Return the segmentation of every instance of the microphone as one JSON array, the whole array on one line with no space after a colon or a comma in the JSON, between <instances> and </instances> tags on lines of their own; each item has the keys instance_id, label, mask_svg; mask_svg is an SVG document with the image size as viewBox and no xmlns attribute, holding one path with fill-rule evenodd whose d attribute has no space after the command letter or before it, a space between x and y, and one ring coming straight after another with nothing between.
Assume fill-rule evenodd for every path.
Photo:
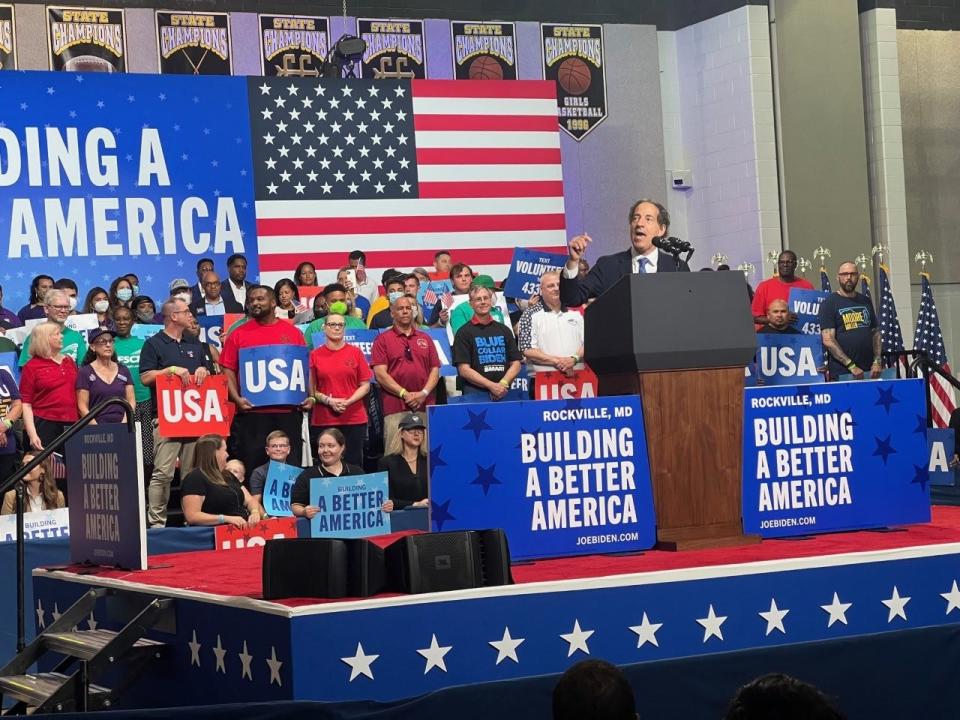
<instances>
[{"instance_id":1,"label":"microphone","mask_svg":"<svg viewBox=\"0 0 960 720\"><path fill-rule=\"evenodd\" d=\"M671 237L659 236L652 239L652 244L659 249L671 254L677 251L673 243L678 239Z\"/></svg>"}]
</instances>

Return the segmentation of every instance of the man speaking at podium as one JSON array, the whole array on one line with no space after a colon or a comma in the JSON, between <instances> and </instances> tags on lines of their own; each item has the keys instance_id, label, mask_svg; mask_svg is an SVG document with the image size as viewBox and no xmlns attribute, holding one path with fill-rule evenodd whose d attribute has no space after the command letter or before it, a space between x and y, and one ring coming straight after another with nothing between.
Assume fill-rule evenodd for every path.
<instances>
[{"instance_id":1,"label":"man speaking at podium","mask_svg":"<svg viewBox=\"0 0 960 720\"><path fill-rule=\"evenodd\" d=\"M576 236L569 241L568 258L560 279L561 302L567 306L578 306L608 290L622 277L629 274L648 274L662 272L690 271L686 263L659 249L654 245L654 240L668 235L670 221L668 211L661 203L642 198L633 204L628 215L631 247L625 251L600 257L585 278L578 280L579 262L592 239L586 234Z\"/></svg>"}]
</instances>

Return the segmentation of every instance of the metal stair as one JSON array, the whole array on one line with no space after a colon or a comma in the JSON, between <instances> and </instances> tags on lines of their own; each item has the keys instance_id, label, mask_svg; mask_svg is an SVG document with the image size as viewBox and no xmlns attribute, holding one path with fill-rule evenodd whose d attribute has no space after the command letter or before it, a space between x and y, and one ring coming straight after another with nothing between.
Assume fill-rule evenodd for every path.
<instances>
[{"instance_id":1,"label":"metal stair","mask_svg":"<svg viewBox=\"0 0 960 720\"><path fill-rule=\"evenodd\" d=\"M174 600L153 598L120 630L78 630L77 625L91 613L98 600L113 593L111 589L97 588L87 592L42 632L0 671L0 700L5 696L15 703L3 711L3 716L111 709L119 694L138 677L148 663L160 658L168 651L169 645L144 637ZM50 672L28 673L29 668L47 652L64 656ZM109 673L117 686L110 688L98 684Z\"/></svg>"}]
</instances>

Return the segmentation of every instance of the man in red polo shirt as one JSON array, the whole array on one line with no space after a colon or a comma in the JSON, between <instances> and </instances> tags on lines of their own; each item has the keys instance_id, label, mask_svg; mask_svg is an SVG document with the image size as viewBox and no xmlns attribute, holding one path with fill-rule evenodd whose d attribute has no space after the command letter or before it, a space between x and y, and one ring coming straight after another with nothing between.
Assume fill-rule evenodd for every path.
<instances>
[{"instance_id":1,"label":"man in red polo shirt","mask_svg":"<svg viewBox=\"0 0 960 720\"><path fill-rule=\"evenodd\" d=\"M311 409L317 401L308 397L301 406L273 406L266 408L254 408L249 400L241 396L237 374L239 370L239 353L242 348L276 345L306 345L304 337L298 328L275 317L276 297L273 289L260 285L249 288L247 296L247 308L251 320L234 328L225 340L220 356L220 363L227 378L230 399L237 405L237 413L231 429L231 455L242 461L247 468L259 467L267 461L265 449L267 435L275 430L283 430L290 439L292 464L301 463L303 410Z\"/></svg>"},{"instance_id":2,"label":"man in red polo shirt","mask_svg":"<svg viewBox=\"0 0 960 720\"><path fill-rule=\"evenodd\" d=\"M777 275L761 282L756 288L751 307L752 314L758 331L762 330L768 323L767 312L771 303L775 300L781 300L789 302L789 293L791 288L795 288L812 290L813 286L810 282L803 278L796 277L797 257L793 251L785 250L779 255L777 267ZM789 313L789 324L795 322L797 316L793 313Z\"/></svg>"},{"instance_id":3,"label":"man in red polo shirt","mask_svg":"<svg viewBox=\"0 0 960 720\"><path fill-rule=\"evenodd\" d=\"M382 390L382 400L384 416L384 446L388 449L397 432L400 420L408 411L416 411L435 403L434 390L439 380L440 361L431 337L415 327L416 298L406 294L394 300L390 310L394 325L379 335L373 343L371 354L371 361L376 379Z\"/></svg>"}]
</instances>

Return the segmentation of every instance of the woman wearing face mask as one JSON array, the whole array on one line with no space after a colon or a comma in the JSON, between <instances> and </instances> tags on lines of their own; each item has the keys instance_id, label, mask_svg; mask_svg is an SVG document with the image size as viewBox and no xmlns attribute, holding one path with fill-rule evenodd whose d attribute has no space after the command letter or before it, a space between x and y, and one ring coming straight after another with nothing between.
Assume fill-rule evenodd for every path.
<instances>
[{"instance_id":1,"label":"woman wearing face mask","mask_svg":"<svg viewBox=\"0 0 960 720\"><path fill-rule=\"evenodd\" d=\"M303 310L299 303L299 292L296 285L288 277L280 280L276 283L274 288L277 299L277 304L275 310L275 314L277 318L286 319L294 319L297 314Z\"/></svg>"},{"instance_id":2,"label":"woman wearing face mask","mask_svg":"<svg viewBox=\"0 0 960 720\"><path fill-rule=\"evenodd\" d=\"M363 446L366 438L367 412L363 400L370 391L371 370L362 353L357 347L347 344L344 339L345 320L343 315L330 313L327 317L323 330L326 339L324 344L314 349L310 355L310 395L315 401L310 420L311 443L315 446L321 429L325 427L335 427L345 436L348 450L346 456L347 461L357 465L363 465Z\"/></svg>"},{"instance_id":3,"label":"woman wearing face mask","mask_svg":"<svg viewBox=\"0 0 960 720\"><path fill-rule=\"evenodd\" d=\"M133 294L134 298L140 295L139 277L134 273L128 273L124 276L131 284Z\"/></svg>"},{"instance_id":4,"label":"woman wearing face mask","mask_svg":"<svg viewBox=\"0 0 960 720\"><path fill-rule=\"evenodd\" d=\"M142 324L163 324L158 322L154 300L148 296L143 295L141 296L135 296L131 302L130 306L134 313L136 322Z\"/></svg>"},{"instance_id":5,"label":"woman wearing face mask","mask_svg":"<svg viewBox=\"0 0 960 720\"><path fill-rule=\"evenodd\" d=\"M122 305L129 307L134 294L133 293L132 284L124 277L118 277L111 284L108 293L108 299L111 309Z\"/></svg>"},{"instance_id":6,"label":"woman wearing face mask","mask_svg":"<svg viewBox=\"0 0 960 720\"><path fill-rule=\"evenodd\" d=\"M140 355L146 340L132 336L131 331L134 324L134 314L130 308L118 307L113 312L112 318L116 331L114 346L118 362L129 371L133 382L135 404L134 419L140 422L142 428L150 428L153 416L153 409L150 391L141 382L139 369ZM141 433L144 466L152 466L154 458L153 433L149 431Z\"/></svg>"},{"instance_id":7,"label":"woman wearing face mask","mask_svg":"<svg viewBox=\"0 0 960 720\"><path fill-rule=\"evenodd\" d=\"M315 467L304 470L297 478L291 490L291 510L295 516L313 518L320 509L309 504L310 482L315 477L342 477L365 474L363 468L349 463L345 460L346 442L342 433L335 428L325 428L320 433L317 446L318 461ZM393 501L387 500L380 509L386 512L393 510Z\"/></svg>"},{"instance_id":8,"label":"woman wearing face mask","mask_svg":"<svg viewBox=\"0 0 960 720\"><path fill-rule=\"evenodd\" d=\"M52 459L49 457L23 478L24 486L24 512L33 512L63 508L66 504L63 493L58 489L53 476ZM12 489L5 493L0 514L14 514L16 510L16 490ZM23 457L22 464L26 465L35 458L36 454L28 451Z\"/></svg>"},{"instance_id":9,"label":"woman wearing face mask","mask_svg":"<svg viewBox=\"0 0 960 720\"><path fill-rule=\"evenodd\" d=\"M111 322L111 318L109 314L110 306L109 308L108 293L104 288L98 286L93 288L88 292L80 312L86 314L95 313L97 317L98 326L110 326Z\"/></svg>"}]
</instances>

